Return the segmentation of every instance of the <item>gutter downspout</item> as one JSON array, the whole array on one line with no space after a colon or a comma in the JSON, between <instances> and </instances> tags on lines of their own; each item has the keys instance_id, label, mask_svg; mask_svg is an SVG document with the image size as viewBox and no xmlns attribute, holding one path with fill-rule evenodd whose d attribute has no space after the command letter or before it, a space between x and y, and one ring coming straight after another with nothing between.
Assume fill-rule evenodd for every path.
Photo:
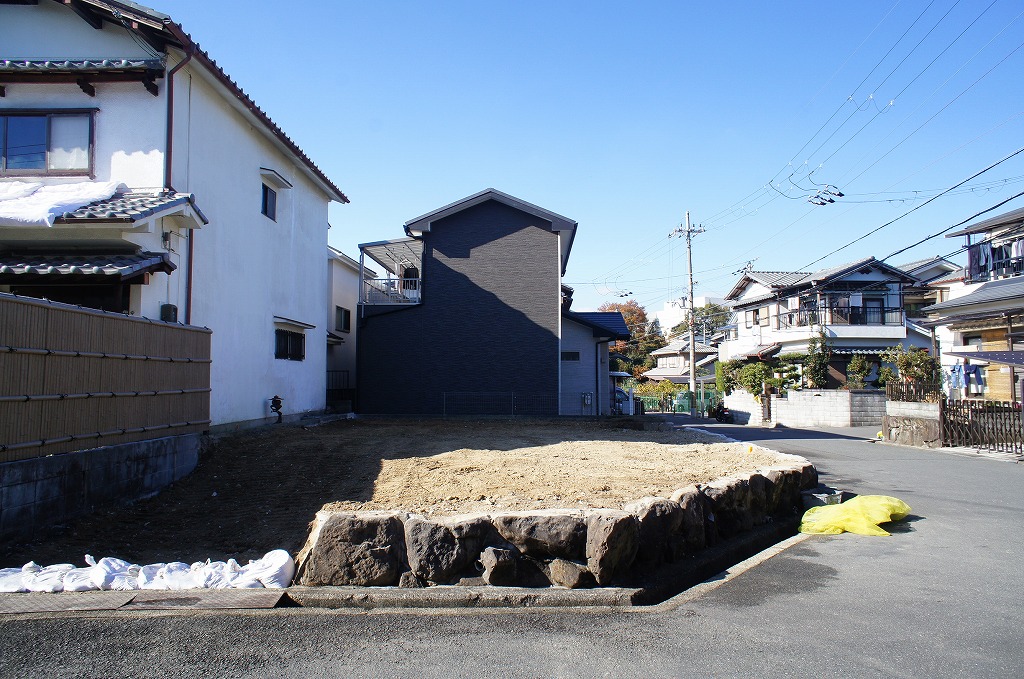
<instances>
[{"instance_id":1,"label":"gutter downspout","mask_svg":"<svg viewBox=\"0 0 1024 679\"><path fill-rule=\"evenodd\" d=\"M174 77L178 71L191 61L195 51L195 45L181 29L169 19L163 23L167 29L181 44L185 49L185 58L173 67L166 76L167 93L166 140L165 146L164 185L165 190L173 191L172 181L173 155L173 129ZM189 229L187 237L188 265L186 271L186 301L184 319L186 326L191 324L193 289L194 229Z\"/></svg>"}]
</instances>

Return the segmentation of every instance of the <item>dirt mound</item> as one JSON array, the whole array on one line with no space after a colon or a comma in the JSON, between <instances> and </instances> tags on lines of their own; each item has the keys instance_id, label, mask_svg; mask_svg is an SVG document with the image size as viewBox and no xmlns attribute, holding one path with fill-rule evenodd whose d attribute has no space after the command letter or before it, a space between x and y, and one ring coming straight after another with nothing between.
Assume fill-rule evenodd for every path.
<instances>
[{"instance_id":1,"label":"dirt mound","mask_svg":"<svg viewBox=\"0 0 1024 679\"><path fill-rule=\"evenodd\" d=\"M325 504L348 509L397 509L436 514L556 507L615 507L647 495L664 495L686 485L772 464L775 457L744 444L725 444L693 431L650 432L624 428L622 422L393 420L345 420L317 427L285 426L271 427L220 439L202 458L195 472L155 497L129 506L100 512L53 531L45 540L0 548L0 567L22 566L25 562L82 564L83 555L114 556L138 563L260 557L271 549L284 548L294 552L304 543L308 523Z\"/></svg>"}]
</instances>

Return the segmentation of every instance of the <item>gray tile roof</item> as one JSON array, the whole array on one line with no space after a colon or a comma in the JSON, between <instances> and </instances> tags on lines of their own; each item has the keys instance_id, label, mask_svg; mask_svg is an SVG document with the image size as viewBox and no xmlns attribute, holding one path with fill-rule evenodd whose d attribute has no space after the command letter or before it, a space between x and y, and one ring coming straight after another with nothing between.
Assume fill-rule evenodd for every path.
<instances>
[{"instance_id":1,"label":"gray tile roof","mask_svg":"<svg viewBox=\"0 0 1024 679\"><path fill-rule=\"evenodd\" d=\"M1024 208L1020 208L1015 210L984 220L966 228L946 234L947 238L957 237L961 236L997 230L1007 229L1024 225Z\"/></svg>"},{"instance_id":2,"label":"gray tile roof","mask_svg":"<svg viewBox=\"0 0 1024 679\"><path fill-rule=\"evenodd\" d=\"M927 312L940 312L967 307L977 304L1007 301L1013 301L1016 306L1024 306L1024 276L993 281L978 285L976 290L963 296L925 307L920 311Z\"/></svg>"},{"instance_id":3,"label":"gray tile roof","mask_svg":"<svg viewBox=\"0 0 1024 679\"><path fill-rule=\"evenodd\" d=\"M176 267L167 253L139 252L127 254L113 253L100 254L90 253L51 254L30 253L22 254L12 253L0 255L0 280L11 280L11 277L66 275L109 276L124 279L131 278L142 273L153 271L172 272Z\"/></svg>"},{"instance_id":4,"label":"gray tile roof","mask_svg":"<svg viewBox=\"0 0 1024 679\"><path fill-rule=\"evenodd\" d=\"M81 73L137 71L142 70L163 71L164 67L163 61L159 59L82 59L78 60L0 60L0 74L14 73L18 74L52 72L68 72Z\"/></svg>"},{"instance_id":5,"label":"gray tile roof","mask_svg":"<svg viewBox=\"0 0 1024 679\"><path fill-rule=\"evenodd\" d=\"M209 223L196 204L193 194L161 191L157 193L149 192L133 192L119 193L107 199L96 201L76 210L66 213L54 222L59 223L69 223L85 221L104 221L135 222L161 212L186 204L190 205L204 223Z\"/></svg>"},{"instance_id":6,"label":"gray tile roof","mask_svg":"<svg viewBox=\"0 0 1024 679\"><path fill-rule=\"evenodd\" d=\"M665 346L651 353L652 356L676 354L689 351L689 343L688 339L678 339L671 342ZM712 353L717 354L718 350L708 345L695 341L694 346L695 353Z\"/></svg>"}]
</instances>

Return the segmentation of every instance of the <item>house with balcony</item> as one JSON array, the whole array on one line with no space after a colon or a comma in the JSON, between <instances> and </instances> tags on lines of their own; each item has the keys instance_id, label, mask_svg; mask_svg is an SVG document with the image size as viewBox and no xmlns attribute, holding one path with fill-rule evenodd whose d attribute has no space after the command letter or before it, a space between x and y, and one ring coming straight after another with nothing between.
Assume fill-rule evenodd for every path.
<instances>
[{"instance_id":1,"label":"house with balcony","mask_svg":"<svg viewBox=\"0 0 1024 679\"><path fill-rule=\"evenodd\" d=\"M666 380L678 385L689 384L690 374L690 358L689 339L683 338L671 341L664 347L652 352L651 356L657 361L655 367L643 373L643 377L656 381ZM718 349L707 344L694 341L694 356L695 376L698 384L713 383L715 379L715 364L718 359Z\"/></svg>"},{"instance_id":2,"label":"house with balcony","mask_svg":"<svg viewBox=\"0 0 1024 679\"><path fill-rule=\"evenodd\" d=\"M327 403L333 410L350 411L354 402L356 378L356 349L358 337L357 311L360 292L360 275L372 279L378 275L372 269L361 268L360 262L333 247L327 246L329 304L328 315L327 350Z\"/></svg>"},{"instance_id":3,"label":"house with balcony","mask_svg":"<svg viewBox=\"0 0 1024 679\"><path fill-rule=\"evenodd\" d=\"M212 329L210 414L213 425L228 428L267 421L271 396L280 396L286 417L324 408L329 313L326 248L329 202L348 203L344 194L255 102L169 16L134 3L114 0L0 2L0 291Z\"/></svg>"},{"instance_id":4,"label":"house with balcony","mask_svg":"<svg viewBox=\"0 0 1024 679\"><path fill-rule=\"evenodd\" d=\"M847 365L854 354L862 354L877 365L879 352L897 344L926 348L931 344L927 331L906 322L903 294L904 287L918 283L917 278L872 257L813 272L748 271L744 273L726 296L734 309L729 338L719 346L720 360L761 360L781 354L806 352L809 340L823 330L831 345L834 357L829 368L829 388L835 388L845 383Z\"/></svg>"},{"instance_id":5,"label":"house with balcony","mask_svg":"<svg viewBox=\"0 0 1024 679\"><path fill-rule=\"evenodd\" d=\"M561 284L578 224L573 220L494 189L486 189L404 223L405 237L360 244L361 288L358 311L357 384L357 412L446 415L541 415L609 413L612 387L609 375L608 342L630 337L621 314L572 312L571 293ZM370 266L379 273L365 275Z\"/></svg>"},{"instance_id":6,"label":"house with balcony","mask_svg":"<svg viewBox=\"0 0 1024 679\"><path fill-rule=\"evenodd\" d=\"M953 288L945 298L920 310L930 318L923 325L934 328L949 395L955 398L970 398L1021 403L1024 351L1024 209L1018 209L974 224L946 235L951 238L964 238L968 259L963 285Z\"/></svg>"}]
</instances>

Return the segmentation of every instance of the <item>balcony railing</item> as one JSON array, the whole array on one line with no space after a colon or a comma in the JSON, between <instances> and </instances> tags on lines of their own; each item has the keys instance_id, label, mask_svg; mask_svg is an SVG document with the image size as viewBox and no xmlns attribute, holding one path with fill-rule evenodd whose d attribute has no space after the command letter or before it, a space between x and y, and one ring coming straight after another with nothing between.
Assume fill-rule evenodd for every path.
<instances>
[{"instance_id":1,"label":"balcony railing","mask_svg":"<svg viewBox=\"0 0 1024 679\"><path fill-rule=\"evenodd\" d=\"M997 279L1024 275L1024 257L1000 257L996 256L989 267L983 269L977 270L968 269L966 282L973 283Z\"/></svg>"},{"instance_id":2,"label":"balcony railing","mask_svg":"<svg viewBox=\"0 0 1024 679\"><path fill-rule=\"evenodd\" d=\"M861 307L836 307L831 309L831 325L903 325L903 308Z\"/></svg>"},{"instance_id":3,"label":"balcony railing","mask_svg":"<svg viewBox=\"0 0 1024 679\"><path fill-rule=\"evenodd\" d=\"M422 281L418 278L379 278L364 280L360 303L370 305L390 305L419 304L421 300Z\"/></svg>"},{"instance_id":4,"label":"balcony railing","mask_svg":"<svg viewBox=\"0 0 1024 679\"><path fill-rule=\"evenodd\" d=\"M820 324L831 325L851 325L855 326L874 325L901 326L904 322L904 312L902 308L862 307L833 307L821 310L811 309L789 312L783 312L779 317L779 329L785 329L803 327L807 327Z\"/></svg>"}]
</instances>

